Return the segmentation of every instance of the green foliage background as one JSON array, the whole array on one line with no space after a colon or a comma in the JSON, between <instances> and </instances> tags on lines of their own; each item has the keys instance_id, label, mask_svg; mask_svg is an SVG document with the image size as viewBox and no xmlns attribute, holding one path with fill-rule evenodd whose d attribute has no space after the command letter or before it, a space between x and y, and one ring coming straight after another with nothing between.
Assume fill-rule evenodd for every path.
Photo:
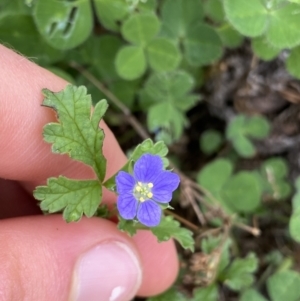
<instances>
[{"instance_id":1,"label":"green foliage background","mask_svg":"<svg viewBox=\"0 0 300 301\"><path fill-rule=\"evenodd\" d=\"M162 141L171 146L181 139L185 130L190 124L187 113L203 100L200 91L205 79L206 71L218 63L226 51L239 47L247 39L255 56L264 61L273 60L283 52L287 53L285 64L289 74L300 79L300 1L296 0L134 0L82 0L78 1L56 0L1 0L0 5L0 42L74 84L87 86L95 103L104 97L103 93L95 88L80 72L73 68L75 61L98 79L133 112L142 113L146 116L145 125L156 141ZM252 168L240 168L239 162L254 158L257 152L255 143L268 137L272 128L266 117L237 114L228 123L223 133L209 128L199 138L199 151L207 156L203 168L194 176L205 193L205 201L229 216L233 216L236 223L250 224L253 217L262 217L271 215L266 200L281 203L287 201L294 188L288 180L289 166L282 157L266 158ZM182 276L176 285L163 295L148 299L149 301L168 300L219 300L220 290L226 288L241 301L283 301L300 301L300 277L291 258L277 250L263 256L252 253L241 256L238 251L239 237L227 233L226 241L222 241L221 235L205 237L196 247L196 251L202 252L209 263L196 276L204 281L193 282L193 293L182 290ZM300 185L298 180L295 186L296 193L292 199L292 212L286 223L286 238L300 242ZM163 226L159 235L161 241L169 238L169 225L179 226L169 217L170 221ZM216 229L224 226L224 220L212 218L209 226ZM107 118L116 126L121 126L121 122L113 114ZM96 209L97 201L90 212L86 210L86 215L92 215ZM148 150L156 147L152 142L146 141ZM219 155L223 147L231 149L224 155ZM141 146L132 154L132 158L142 151ZM99 170L98 178L103 179L103 171ZM113 183L108 181L105 186L112 188ZM259 268L263 261L265 271ZM130 232L130 225L123 225ZM204 206L200 206L201 211L206 212ZM70 217L75 220L80 216Z\"/></svg>"}]
</instances>

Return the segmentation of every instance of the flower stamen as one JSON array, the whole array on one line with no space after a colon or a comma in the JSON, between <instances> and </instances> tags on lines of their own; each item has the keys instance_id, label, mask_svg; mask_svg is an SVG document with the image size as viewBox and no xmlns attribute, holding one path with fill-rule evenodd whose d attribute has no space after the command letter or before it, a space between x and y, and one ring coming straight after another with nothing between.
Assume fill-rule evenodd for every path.
<instances>
[{"instance_id":1,"label":"flower stamen","mask_svg":"<svg viewBox=\"0 0 300 301\"><path fill-rule=\"evenodd\" d=\"M151 188L153 187L153 183L147 183L137 182L134 188L134 192L133 190L136 199L141 202L145 202L144 201L152 198L153 196L153 192L152 194Z\"/></svg>"}]
</instances>

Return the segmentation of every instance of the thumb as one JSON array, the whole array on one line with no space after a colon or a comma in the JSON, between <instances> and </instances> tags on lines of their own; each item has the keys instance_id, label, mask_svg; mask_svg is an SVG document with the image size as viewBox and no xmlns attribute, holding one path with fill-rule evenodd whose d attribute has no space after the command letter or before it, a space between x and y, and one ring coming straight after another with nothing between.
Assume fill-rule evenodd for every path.
<instances>
[{"instance_id":1,"label":"thumb","mask_svg":"<svg viewBox=\"0 0 300 301\"><path fill-rule=\"evenodd\" d=\"M124 235L117 230L115 225L108 221L95 218L91 219L82 219L80 223L65 224L60 215L39 216L10 219L0 221L0 239L1 243L0 254L0 300L13 301L21 300L42 301L54 300L59 301L128 301L134 296L140 287L142 275L139 256L133 243Z\"/></svg>"}]
</instances>

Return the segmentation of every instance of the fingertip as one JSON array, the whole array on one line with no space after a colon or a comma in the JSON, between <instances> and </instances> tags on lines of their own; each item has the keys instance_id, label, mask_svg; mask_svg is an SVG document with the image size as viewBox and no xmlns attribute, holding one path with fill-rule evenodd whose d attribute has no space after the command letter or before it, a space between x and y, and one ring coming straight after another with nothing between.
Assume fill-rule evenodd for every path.
<instances>
[{"instance_id":1,"label":"fingertip","mask_svg":"<svg viewBox=\"0 0 300 301\"><path fill-rule=\"evenodd\" d=\"M133 239L139 251L143 265L144 272L143 275L143 282L138 292L138 295L143 296L151 296L159 294L168 289L175 281L177 277L179 269L179 263L175 245L173 240L159 243L154 235L148 231L139 231Z\"/></svg>"}]
</instances>

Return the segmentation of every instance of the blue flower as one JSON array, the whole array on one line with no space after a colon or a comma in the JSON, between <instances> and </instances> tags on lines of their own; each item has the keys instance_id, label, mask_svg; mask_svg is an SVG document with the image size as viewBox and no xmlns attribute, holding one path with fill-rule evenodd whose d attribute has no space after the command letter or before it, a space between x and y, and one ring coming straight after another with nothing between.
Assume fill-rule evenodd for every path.
<instances>
[{"instance_id":1,"label":"blue flower","mask_svg":"<svg viewBox=\"0 0 300 301\"><path fill-rule=\"evenodd\" d=\"M121 170L116 177L116 181L118 196L117 206L120 216L128 221L136 218L141 223L149 227L157 226L160 222L161 218L162 210L159 203L166 204L171 201L173 191L178 187L180 180L179 176L173 172L164 170L162 158L158 155L144 154L135 162L133 175L132 175Z\"/></svg>"}]
</instances>

